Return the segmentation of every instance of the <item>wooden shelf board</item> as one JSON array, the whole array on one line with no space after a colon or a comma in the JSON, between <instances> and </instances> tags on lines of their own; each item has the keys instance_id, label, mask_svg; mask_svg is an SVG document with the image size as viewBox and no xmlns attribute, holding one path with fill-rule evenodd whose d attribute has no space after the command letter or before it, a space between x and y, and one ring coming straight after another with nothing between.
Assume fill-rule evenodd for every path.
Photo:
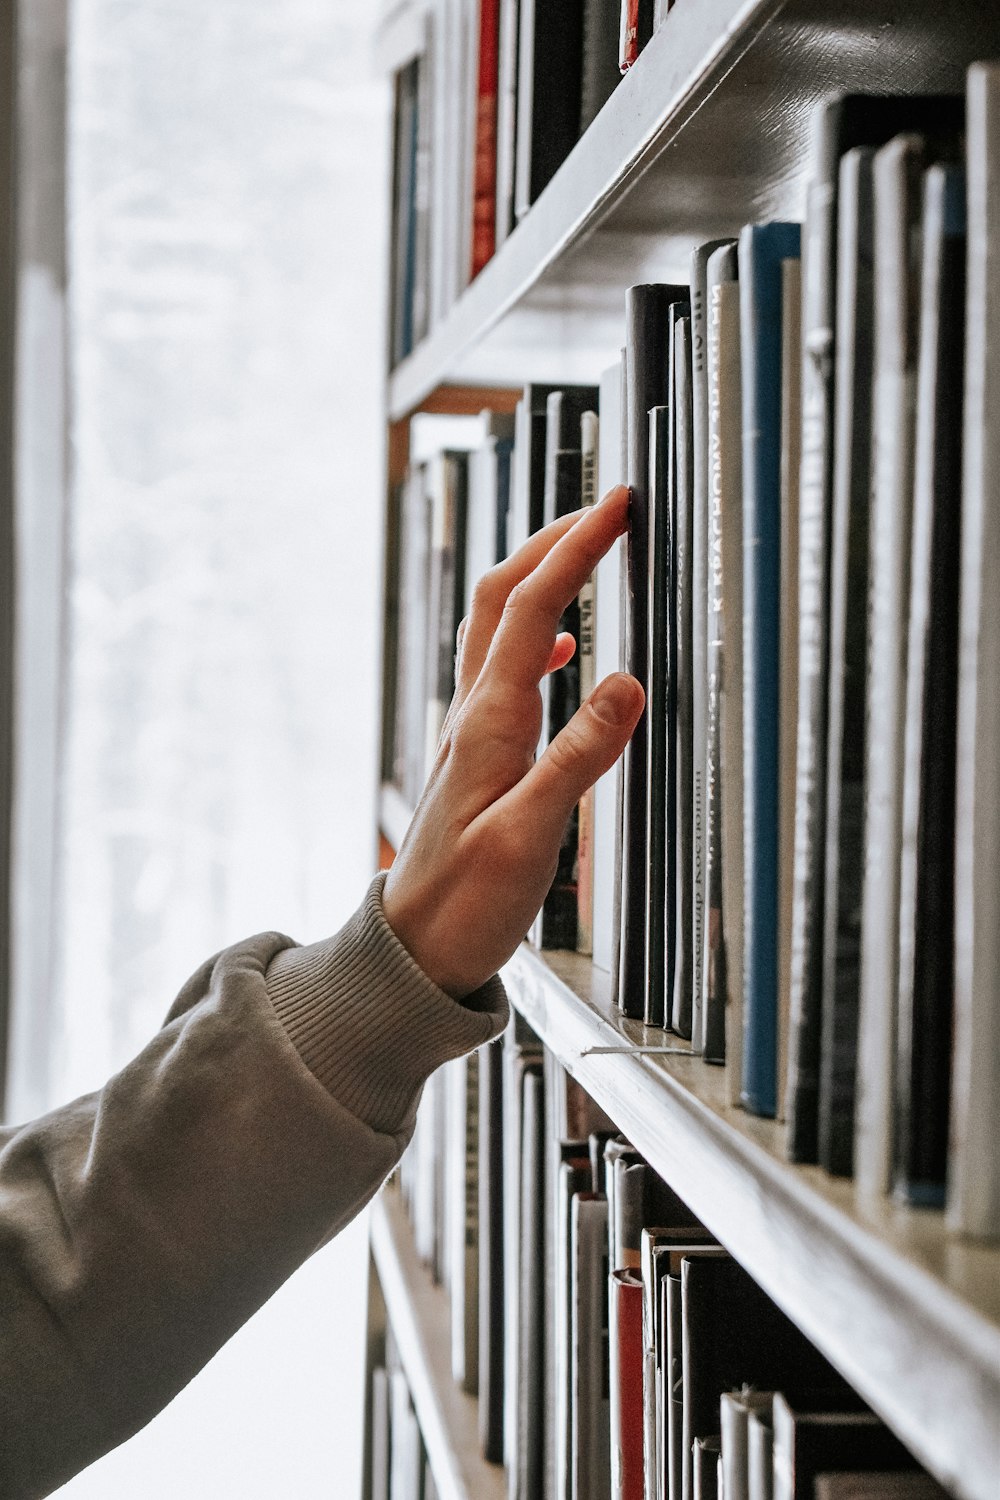
<instances>
[{"instance_id":1,"label":"wooden shelf board","mask_svg":"<svg viewBox=\"0 0 1000 1500\"><path fill-rule=\"evenodd\" d=\"M678 1039L624 1020L610 1001L610 978L573 953L539 953L524 944L503 973L512 1002L568 1069L739 1261L816 1343L937 1478L965 1500L996 1500L1000 1460L1000 1249L958 1241L944 1233L942 1215L859 1201L852 1183L829 1178L819 1169L792 1166L785 1160L783 1127L727 1105L724 1072L691 1055L641 1055L635 1047L669 1045Z\"/></svg>"},{"instance_id":2,"label":"wooden shelf board","mask_svg":"<svg viewBox=\"0 0 1000 1500\"><path fill-rule=\"evenodd\" d=\"M480 1455L477 1402L458 1388L452 1378L450 1359L450 1312L447 1295L418 1260L398 1189L387 1187L373 1204L371 1214L371 1247L390 1323L406 1376L441 1500L507 1500L504 1468L487 1463Z\"/></svg>"},{"instance_id":3,"label":"wooden shelf board","mask_svg":"<svg viewBox=\"0 0 1000 1500\"><path fill-rule=\"evenodd\" d=\"M842 91L940 91L961 89L968 62L1000 50L1000 15L994 6L959 6L949 12L943 41L941 0L686 0L680 1L522 222L434 331L389 377L388 404L392 418L404 417L444 380L523 384L527 380L593 380L617 354L623 338L623 290L635 281L684 279L691 246L704 238L737 231L745 222L803 216L811 112L817 100Z\"/></svg>"}]
</instances>

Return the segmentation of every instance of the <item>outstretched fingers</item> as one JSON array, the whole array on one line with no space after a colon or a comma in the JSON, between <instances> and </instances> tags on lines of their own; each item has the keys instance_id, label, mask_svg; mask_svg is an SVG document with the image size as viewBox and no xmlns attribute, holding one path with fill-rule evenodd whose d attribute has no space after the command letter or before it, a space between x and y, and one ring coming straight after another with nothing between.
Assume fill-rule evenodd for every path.
<instances>
[{"instance_id":1,"label":"outstretched fingers","mask_svg":"<svg viewBox=\"0 0 1000 1500\"><path fill-rule=\"evenodd\" d=\"M518 826L533 829L544 838L560 838L571 811L586 791L615 763L631 736L643 712L645 700L642 687L636 679L620 672L603 680L521 780L503 798L504 813Z\"/></svg>"},{"instance_id":2,"label":"outstretched fingers","mask_svg":"<svg viewBox=\"0 0 1000 1500\"><path fill-rule=\"evenodd\" d=\"M486 573L474 589L472 608L464 629L456 680L456 698L461 703L481 673L513 595L519 597L522 590L534 591L537 573L548 566L551 558L582 525L584 538L583 548L573 550L590 559L577 584L556 612L547 644L548 650L537 674L536 683L546 670L554 670L546 665L554 644L558 617L604 554L627 525L628 491L618 486L600 504L560 518L533 535L510 557Z\"/></svg>"}]
</instances>

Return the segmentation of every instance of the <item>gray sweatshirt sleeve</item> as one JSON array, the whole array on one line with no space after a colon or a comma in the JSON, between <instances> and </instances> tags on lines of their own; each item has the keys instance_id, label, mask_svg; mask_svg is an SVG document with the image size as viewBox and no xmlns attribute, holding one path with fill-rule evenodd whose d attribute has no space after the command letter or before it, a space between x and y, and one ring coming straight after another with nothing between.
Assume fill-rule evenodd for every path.
<instances>
[{"instance_id":1,"label":"gray sweatshirt sleeve","mask_svg":"<svg viewBox=\"0 0 1000 1500\"><path fill-rule=\"evenodd\" d=\"M162 1029L138 1057L98 1092L0 1138L0 1492L4 1500L43 1495L140 1428L180 1390L228 1338L315 1249L352 1218L383 1182L409 1138L422 1083L434 1068L496 1036L506 1020L506 999L497 979L459 1005L438 989L411 960L383 919L379 876L361 908L334 939L301 949L279 934L260 934L212 958L185 984Z\"/></svg>"}]
</instances>

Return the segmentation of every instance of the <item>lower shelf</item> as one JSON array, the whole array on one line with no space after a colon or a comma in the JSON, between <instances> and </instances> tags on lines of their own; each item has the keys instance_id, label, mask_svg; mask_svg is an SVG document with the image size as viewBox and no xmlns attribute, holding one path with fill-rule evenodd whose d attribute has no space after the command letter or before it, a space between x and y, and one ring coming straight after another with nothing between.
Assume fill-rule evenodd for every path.
<instances>
[{"instance_id":1,"label":"lower shelf","mask_svg":"<svg viewBox=\"0 0 1000 1500\"><path fill-rule=\"evenodd\" d=\"M667 1182L887 1422L928 1469L962 1500L998 1500L1000 1482L1000 1247L959 1242L944 1232L943 1214L859 1201L852 1183L786 1162L783 1127L728 1106L723 1069L707 1065L671 1035L624 1020L610 999L610 978L574 953L538 952L524 944L502 973L512 1002L543 1041Z\"/></svg>"},{"instance_id":2,"label":"lower shelf","mask_svg":"<svg viewBox=\"0 0 1000 1500\"><path fill-rule=\"evenodd\" d=\"M419 1261L398 1190L388 1186L375 1201L371 1211L371 1249L389 1318L441 1500L507 1500L504 1469L486 1462L480 1456L477 1402L455 1386L451 1371L449 1334L450 1314L447 1295Z\"/></svg>"}]
</instances>

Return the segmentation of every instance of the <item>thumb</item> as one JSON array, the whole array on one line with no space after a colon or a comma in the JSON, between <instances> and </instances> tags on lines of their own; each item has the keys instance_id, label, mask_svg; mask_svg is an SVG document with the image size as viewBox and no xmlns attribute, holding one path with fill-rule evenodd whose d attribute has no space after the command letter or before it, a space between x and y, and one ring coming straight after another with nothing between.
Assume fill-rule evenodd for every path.
<instances>
[{"instance_id":1,"label":"thumb","mask_svg":"<svg viewBox=\"0 0 1000 1500\"><path fill-rule=\"evenodd\" d=\"M645 700L641 684L630 676L619 672L603 680L540 756L536 764L508 795L522 805L516 811L561 834L571 811L589 787L615 763L633 733L642 714Z\"/></svg>"}]
</instances>

